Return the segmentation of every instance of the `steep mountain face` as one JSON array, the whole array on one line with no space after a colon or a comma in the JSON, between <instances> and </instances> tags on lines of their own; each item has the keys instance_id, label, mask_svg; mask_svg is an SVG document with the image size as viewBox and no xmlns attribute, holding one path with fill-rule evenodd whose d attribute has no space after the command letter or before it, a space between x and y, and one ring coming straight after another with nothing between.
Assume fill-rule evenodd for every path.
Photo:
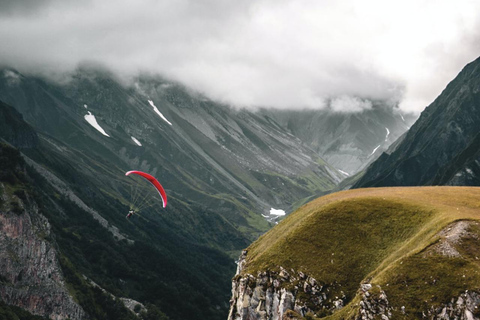
<instances>
[{"instance_id":1,"label":"steep mountain face","mask_svg":"<svg viewBox=\"0 0 480 320\"><path fill-rule=\"evenodd\" d=\"M24 122L20 114L13 108L0 102L0 122L2 126L0 132L0 214L0 236L1 240L0 251L0 295L2 302L0 306L0 313L4 319L60 319L71 319L98 318L100 313L102 318L137 319L126 307L135 300L126 300L115 307L115 301L97 286L94 288L86 283L86 275L81 276L73 270L64 253L58 251L59 244L56 240L56 232L44 214L65 215L65 206L59 203L59 197L53 196L49 189L38 187L38 177L32 180L32 174L36 174L27 166L20 152L11 145L11 143L25 151L37 148L40 142L34 129ZM57 202L48 211L44 201ZM77 289L83 294L74 294ZM97 312L92 312L92 308L98 308Z\"/></svg>"},{"instance_id":2,"label":"steep mountain face","mask_svg":"<svg viewBox=\"0 0 480 320\"><path fill-rule=\"evenodd\" d=\"M342 178L341 174L322 160L313 150L303 145L298 138L288 133L270 118L243 110L234 110L208 100L177 85L158 79L145 77L138 79L133 87L127 88L121 85L109 74L90 70L81 70L62 86L35 77L25 77L11 70L3 70L0 82L0 99L16 107L28 122L53 143L53 138L68 147L108 161L117 166L118 172L108 171L109 178L116 178L128 169L135 168L150 171L164 183L170 194L213 208L254 237L268 228L268 223L261 215L269 216L270 207L290 211L300 199L327 192ZM95 176L105 180L107 173L94 171Z\"/></svg>"},{"instance_id":3,"label":"steep mountain face","mask_svg":"<svg viewBox=\"0 0 480 320\"><path fill-rule=\"evenodd\" d=\"M14 145L25 149L34 148L38 145L38 137L33 129L24 122L20 114L13 108L0 102L0 161L1 165L0 177L0 298L5 303L20 307L38 315L47 315L52 319L79 319L85 316L84 310L75 302L68 292L54 246L47 239L51 237L51 227L48 221L41 213L38 205L25 189L27 173L25 168L25 164L19 152L11 146L2 141L2 137Z\"/></svg>"},{"instance_id":4,"label":"steep mountain face","mask_svg":"<svg viewBox=\"0 0 480 320\"><path fill-rule=\"evenodd\" d=\"M13 145L20 148L32 148L38 146L38 137L33 129L28 125L24 122L22 116L12 107L0 101L0 136Z\"/></svg>"},{"instance_id":5,"label":"steep mountain face","mask_svg":"<svg viewBox=\"0 0 480 320\"><path fill-rule=\"evenodd\" d=\"M478 204L480 189L468 187L413 187L409 188L374 188L344 191L321 197L298 209L247 248L240 257L237 273L232 282L232 296L228 320L276 319L312 319L327 317L331 319L479 319L480 291L478 286L480 266L477 262L480 246L480 208Z\"/></svg>"},{"instance_id":6,"label":"steep mountain face","mask_svg":"<svg viewBox=\"0 0 480 320\"><path fill-rule=\"evenodd\" d=\"M465 185L476 186L480 185L480 155L479 151L480 141L480 59L477 59L465 67L434 102L423 111L420 117L400 142L391 148L369 167L365 174L355 187L385 186L447 185Z\"/></svg>"},{"instance_id":7,"label":"steep mountain face","mask_svg":"<svg viewBox=\"0 0 480 320\"><path fill-rule=\"evenodd\" d=\"M351 176L362 170L373 161L406 131L414 120L412 115L403 114L385 103L372 103L372 108L359 112L342 113L329 110L315 110L283 111L263 110L262 113L267 114L278 122L304 143L316 151L326 161L338 169Z\"/></svg>"},{"instance_id":8,"label":"steep mountain face","mask_svg":"<svg viewBox=\"0 0 480 320\"><path fill-rule=\"evenodd\" d=\"M124 219L128 208L109 193L103 193L98 185L69 162L69 157L83 160L87 163L101 165L98 161L66 147L62 143L35 133L34 129L22 120L20 114L11 107L1 103L0 121L6 125L1 132L18 133L7 136L9 140L23 146L20 153L11 146L2 143L0 177L0 212L2 244L0 248L1 265L0 292L3 302L24 308L33 313L55 319L167 319L160 309L168 313L170 319L224 319L226 312L227 288L235 264L223 251L247 245L245 238L219 215L199 207L175 202L162 216L145 213L134 220ZM23 315L23 311L1 304L0 313ZM187 291L191 300L181 298ZM24 145L33 138L37 143ZM33 315L23 319L34 319ZM32 159L40 159L42 164ZM54 172L48 167L56 167ZM141 307L143 301L147 309Z\"/></svg>"},{"instance_id":9,"label":"steep mountain face","mask_svg":"<svg viewBox=\"0 0 480 320\"><path fill-rule=\"evenodd\" d=\"M40 212L37 203L17 184L10 183L23 177L26 172L22 172L22 160L18 151L4 144L0 144L0 158L2 165L2 174L0 178L0 275L1 279L0 290L0 298L7 304L15 305L28 310L34 314L43 316L47 315L52 319L80 319L85 317L85 311L73 299L68 292L55 249L47 239L51 236L51 227L48 221Z\"/></svg>"}]
</instances>

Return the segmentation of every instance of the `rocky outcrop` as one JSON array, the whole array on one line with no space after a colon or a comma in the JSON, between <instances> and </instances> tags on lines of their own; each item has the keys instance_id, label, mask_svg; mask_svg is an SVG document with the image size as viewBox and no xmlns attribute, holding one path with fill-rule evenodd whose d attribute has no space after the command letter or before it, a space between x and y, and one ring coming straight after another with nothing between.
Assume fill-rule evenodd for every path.
<instances>
[{"instance_id":1,"label":"rocky outcrop","mask_svg":"<svg viewBox=\"0 0 480 320\"><path fill-rule=\"evenodd\" d=\"M480 295L475 292L464 291L457 299L452 298L450 302L440 307L432 308L424 313L425 318L436 320L448 320L452 319L463 320L471 320L480 319L479 315L480 316L478 308L480 304Z\"/></svg>"},{"instance_id":2,"label":"rocky outcrop","mask_svg":"<svg viewBox=\"0 0 480 320\"><path fill-rule=\"evenodd\" d=\"M335 285L323 286L316 281L313 277L309 276L302 272L297 272L294 270L287 270L281 267L279 272L271 271L260 272L256 277L250 274L240 275L241 271L245 264L245 260L247 252L244 251L238 263L237 275L232 282L232 297L230 301L230 307L228 320L281 320L285 318L290 319L293 315L288 311L290 310L303 317L308 313L330 313L343 307L346 299L345 294L340 297L331 295L331 290Z\"/></svg>"},{"instance_id":3,"label":"rocky outcrop","mask_svg":"<svg viewBox=\"0 0 480 320\"><path fill-rule=\"evenodd\" d=\"M246 263L247 251L243 251L238 263L237 274L232 283L232 295L228 320L269 320L302 319L309 314L319 317L325 316L343 308L348 301L344 294L340 297L331 294L335 289L334 285L320 285L317 280L301 272L288 271L281 267L279 272L268 271L260 272L256 277L250 274L241 274ZM411 317L416 318L419 314L409 315L404 306L395 306L390 303L386 293L380 286L367 283L361 284L357 293L360 298L360 302L354 306L358 308L353 319L358 320L371 320L376 319L389 320L401 315L407 318ZM480 293L467 290L456 298L452 298L450 302L435 306L421 312L422 318L433 320L473 320L480 319ZM441 232L455 242L457 234L464 233L468 224L461 221L451 225L446 231Z\"/></svg>"},{"instance_id":4,"label":"rocky outcrop","mask_svg":"<svg viewBox=\"0 0 480 320\"><path fill-rule=\"evenodd\" d=\"M85 312L73 299L68 292L58 260L55 248L46 240L50 235L50 225L46 218L40 214L37 206L25 192L18 193L21 197L8 193L5 186L0 182L0 298L6 303L23 308L34 314L57 320L68 319L81 319L85 317Z\"/></svg>"},{"instance_id":5,"label":"rocky outcrop","mask_svg":"<svg viewBox=\"0 0 480 320\"><path fill-rule=\"evenodd\" d=\"M383 292L379 286L380 292L378 295L374 295L369 292L372 288L372 284L362 284L360 287L361 298L361 302L359 304L359 310L357 315L356 320L365 320L378 319L387 320L392 318L392 309L389 304L387 297L384 291Z\"/></svg>"}]
</instances>

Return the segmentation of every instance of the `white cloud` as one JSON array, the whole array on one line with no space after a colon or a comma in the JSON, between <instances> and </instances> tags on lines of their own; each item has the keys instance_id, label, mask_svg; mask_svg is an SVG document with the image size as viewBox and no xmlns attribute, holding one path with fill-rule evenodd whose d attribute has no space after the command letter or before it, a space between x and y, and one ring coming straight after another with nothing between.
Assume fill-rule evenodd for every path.
<instances>
[{"instance_id":1,"label":"white cloud","mask_svg":"<svg viewBox=\"0 0 480 320\"><path fill-rule=\"evenodd\" d=\"M395 1L363 0L320 1L266 0L228 1L216 0L109 0L84 2L46 0L38 2L30 1L31 8L8 1L0 20L0 63L12 66L24 72L33 70L47 73L72 70L82 61L98 62L123 75L131 75L141 71L157 73L181 82L206 94L210 98L241 106L255 106L324 108L329 99L340 96L401 101L401 109L419 112L435 98L464 65L477 57L480 51L480 1L414 0Z\"/></svg>"},{"instance_id":2,"label":"white cloud","mask_svg":"<svg viewBox=\"0 0 480 320\"><path fill-rule=\"evenodd\" d=\"M372 104L371 101L359 99L360 98L345 96L341 96L333 99L330 104L331 109L336 112L359 112L363 110L367 110L372 108Z\"/></svg>"}]
</instances>

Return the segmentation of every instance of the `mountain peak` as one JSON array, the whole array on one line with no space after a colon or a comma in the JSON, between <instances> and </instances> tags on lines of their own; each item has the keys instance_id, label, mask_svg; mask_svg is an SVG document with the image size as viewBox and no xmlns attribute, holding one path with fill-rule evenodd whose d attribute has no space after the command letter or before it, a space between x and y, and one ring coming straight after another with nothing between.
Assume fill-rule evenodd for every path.
<instances>
[{"instance_id":1,"label":"mountain peak","mask_svg":"<svg viewBox=\"0 0 480 320\"><path fill-rule=\"evenodd\" d=\"M420 117L407 133L400 143L396 144L395 149L387 155L380 158L369 167L363 177L353 187L386 186L446 185L480 185L480 181L475 173L480 172L480 168L476 161L480 158L480 154L477 147L479 143L480 107L480 57L467 65L445 89L437 99L423 111Z\"/></svg>"}]
</instances>

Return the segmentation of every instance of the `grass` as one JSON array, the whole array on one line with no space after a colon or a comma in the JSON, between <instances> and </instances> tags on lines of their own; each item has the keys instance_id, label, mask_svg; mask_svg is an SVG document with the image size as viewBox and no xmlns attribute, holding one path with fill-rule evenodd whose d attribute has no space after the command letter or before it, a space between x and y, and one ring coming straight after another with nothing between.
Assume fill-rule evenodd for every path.
<instances>
[{"instance_id":1,"label":"grass","mask_svg":"<svg viewBox=\"0 0 480 320\"><path fill-rule=\"evenodd\" d=\"M480 280L480 247L473 236L462 242L457 249L463 255L459 259L436 255L424 256L423 252L439 239L438 232L457 220L480 220L480 188L472 187L404 187L400 188L381 188L349 190L321 197L301 207L260 238L248 248L247 265L243 272L254 274L262 270L278 271L280 267L301 271L314 277L318 282L330 286L331 295L338 295L341 291L345 292L349 305L333 315L332 319L348 318L355 313L359 299L357 293L360 283L367 282L381 286L388 296L391 303L399 306L408 304L407 313L414 318L417 310L424 310L426 305L433 306L448 302L466 289L476 289ZM480 227L474 225L471 232L480 236ZM430 279L437 279L434 285L428 285ZM408 287L403 285L410 282Z\"/></svg>"}]
</instances>

